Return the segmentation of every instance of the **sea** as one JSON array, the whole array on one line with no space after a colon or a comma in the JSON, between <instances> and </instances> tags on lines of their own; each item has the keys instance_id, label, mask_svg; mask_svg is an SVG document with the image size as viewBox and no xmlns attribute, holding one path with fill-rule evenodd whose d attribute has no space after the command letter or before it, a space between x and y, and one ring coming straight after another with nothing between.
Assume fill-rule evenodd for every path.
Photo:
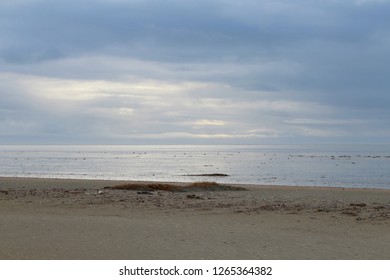
<instances>
[{"instance_id":1,"label":"sea","mask_svg":"<svg viewBox=\"0 0 390 280\"><path fill-rule=\"evenodd\" d=\"M254 184L304 186L319 186L353 188L371 188L390 189L390 145L45 145L19 146L3 145L0 149L0 177L96 179L177 182L213 181L218 183L243 184ZM210 176L213 174L226 175L228 176Z\"/></svg>"}]
</instances>

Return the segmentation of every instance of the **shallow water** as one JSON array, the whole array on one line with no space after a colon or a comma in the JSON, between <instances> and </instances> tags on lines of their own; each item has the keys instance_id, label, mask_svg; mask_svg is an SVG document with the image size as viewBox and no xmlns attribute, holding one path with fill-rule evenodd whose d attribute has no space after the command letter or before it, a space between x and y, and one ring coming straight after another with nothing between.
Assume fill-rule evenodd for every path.
<instances>
[{"instance_id":1,"label":"shallow water","mask_svg":"<svg viewBox=\"0 0 390 280\"><path fill-rule=\"evenodd\" d=\"M232 183L287 185L298 185L348 187L381 188L390 189L390 145L225 145L90 145L68 146L46 145L48 146L0 146L0 176L17 177L67 178L88 179L140 180L161 181L211 181ZM187 176L198 174L211 174L221 173L230 175L226 177L209 177Z\"/></svg>"}]
</instances>

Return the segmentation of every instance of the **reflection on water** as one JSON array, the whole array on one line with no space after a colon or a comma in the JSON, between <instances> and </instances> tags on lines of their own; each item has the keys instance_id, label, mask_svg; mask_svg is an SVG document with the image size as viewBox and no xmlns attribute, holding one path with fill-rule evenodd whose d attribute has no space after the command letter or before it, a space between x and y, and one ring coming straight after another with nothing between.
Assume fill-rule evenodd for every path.
<instances>
[{"instance_id":1,"label":"reflection on water","mask_svg":"<svg viewBox=\"0 0 390 280\"><path fill-rule=\"evenodd\" d=\"M229 183L266 184L281 185L305 185L347 187L390 188L390 146L386 145L239 145L152 145L101 146L88 145L84 146L0 146L0 176L25 177L71 178L168 181L213 181ZM187 175L216 174L227 174L230 176L189 176Z\"/></svg>"}]
</instances>

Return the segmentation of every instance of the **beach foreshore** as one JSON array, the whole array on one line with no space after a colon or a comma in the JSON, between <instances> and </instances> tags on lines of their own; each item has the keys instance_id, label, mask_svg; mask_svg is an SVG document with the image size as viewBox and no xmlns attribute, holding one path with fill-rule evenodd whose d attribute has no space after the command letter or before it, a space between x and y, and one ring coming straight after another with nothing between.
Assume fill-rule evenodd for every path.
<instances>
[{"instance_id":1,"label":"beach foreshore","mask_svg":"<svg viewBox=\"0 0 390 280\"><path fill-rule=\"evenodd\" d=\"M201 188L192 186L188 183L170 183L92 180L13 178L0 178L0 259L197 259L390 259L390 190L356 189L286 186L232 185L228 188L222 185L205 186ZM125 184L130 187L116 189L111 187Z\"/></svg>"}]
</instances>

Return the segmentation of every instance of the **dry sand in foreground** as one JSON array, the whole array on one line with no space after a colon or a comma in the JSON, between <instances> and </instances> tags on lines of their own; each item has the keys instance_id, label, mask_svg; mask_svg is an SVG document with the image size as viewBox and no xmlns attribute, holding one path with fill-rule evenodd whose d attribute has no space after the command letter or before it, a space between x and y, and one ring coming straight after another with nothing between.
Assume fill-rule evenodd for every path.
<instances>
[{"instance_id":1,"label":"dry sand in foreground","mask_svg":"<svg viewBox=\"0 0 390 280\"><path fill-rule=\"evenodd\" d=\"M239 190L213 185L211 189L193 186L188 190L188 184L175 184L173 188L165 185L155 188L149 183L132 188L136 190L103 188L129 182L78 180L0 178L0 259L390 259L390 190L384 190L262 186L238 186L247 190Z\"/></svg>"}]
</instances>

